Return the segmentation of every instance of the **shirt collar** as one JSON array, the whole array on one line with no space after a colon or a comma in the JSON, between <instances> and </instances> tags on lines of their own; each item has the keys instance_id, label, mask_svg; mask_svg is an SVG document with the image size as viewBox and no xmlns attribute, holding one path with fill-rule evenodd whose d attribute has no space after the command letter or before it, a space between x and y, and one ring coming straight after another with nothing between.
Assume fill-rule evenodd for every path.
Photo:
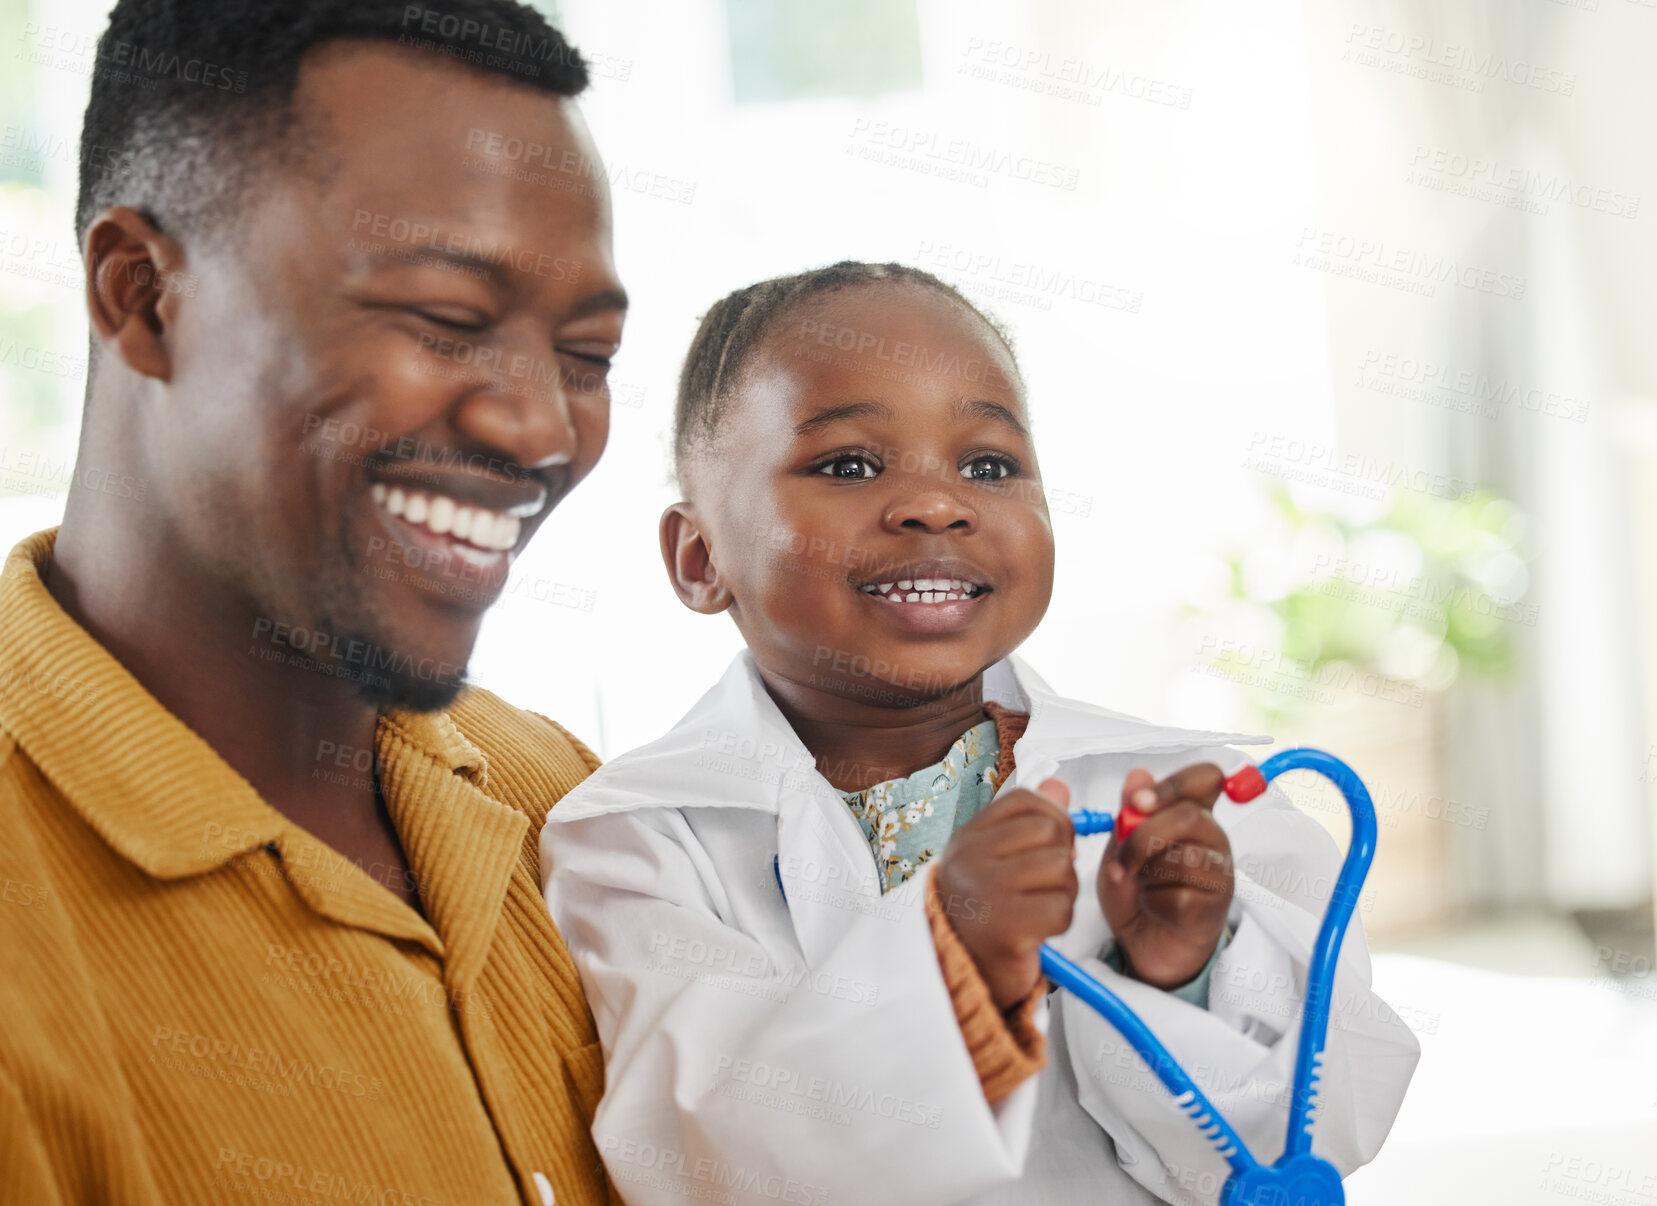
<instances>
[{"instance_id":1,"label":"shirt collar","mask_svg":"<svg viewBox=\"0 0 1657 1206\"><path fill-rule=\"evenodd\" d=\"M645 807L737 807L780 813L783 799L805 792L826 791L837 800L843 799L816 771L815 761L764 688L751 654L743 649L722 678L665 736L609 761L570 792L548 816L548 822L568 823L584 817ZM1016 654L985 670L983 692L985 701L1029 714L1029 723L1014 745L1018 786L1050 776L1062 760L1093 754L1143 752L1267 742L1268 738L1243 734L1201 731L1158 725L1059 695Z\"/></svg>"},{"instance_id":2,"label":"shirt collar","mask_svg":"<svg viewBox=\"0 0 1657 1206\"><path fill-rule=\"evenodd\" d=\"M862 804L877 789L886 802L894 804L924 801L958 789L964 780L965 772L976 763L988 763L992 774L999 754L997 727L993 718L968 727L954 742L941 759L908 775L883 781L855 791L839 791L849 804ZM948 782L940 787L935 782L941 774Z\"/></svg>"},{"instance_id":3,"label":"shirt collar","mask_svg":"<svg viewBox=\"0 0 1657 1206\"><path fill-rule=\"evenodd\" d=\"M1029 712L1029 722L1015 749L1020 781L1030 781L1031 774L1044 778L1059 761L1088 755L1122 753L1146 753L1193 748L1270 743L1269 737L1244 733L1188 729L1158 724L1058 694L1018 655L1012 655L985 671L984 698L1004 706Z\"/></svg>"},{"instance_id":4,"label":"shirt collar","mask_svg":"<svg viewBox=\"0 0 1657 1206\"><path fill-rule=\"evenodd\" d=\"M0 724L73 810L119 854L156 879L177 879L212 871L237 856L300 832L199 736L155 699L129 671L61 608L46 587L41 574L52 558L57 531L50 529L25 539L8 555L0 581ZM480 796L487 783L487 763L482 751L461 733L448 713L395 712L381 716L376 742L384 756L388 742ZM509 818L492 818L491 826L513 828ZM517 811L483 797L496 810Z\"/></svg>"}]
</instances>

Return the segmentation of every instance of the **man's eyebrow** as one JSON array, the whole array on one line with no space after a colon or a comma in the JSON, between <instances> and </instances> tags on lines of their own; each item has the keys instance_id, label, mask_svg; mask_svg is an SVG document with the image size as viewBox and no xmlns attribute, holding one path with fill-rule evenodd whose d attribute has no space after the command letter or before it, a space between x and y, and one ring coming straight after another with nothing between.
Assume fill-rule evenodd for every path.
<instances>
[{"instance_id":1,"label":"man's eyebrow","mask_svg":"<svg viewBox=\"0 0 1657 1206\"><path fill-rule=\"evenodd\" d=\"M1026 428L1013 411L1001 404L981 399L962 399L956 403L955 411L958 417L968 417L994 420L1010 426L1021 435L1028 435Z\"/></svg>"},{"instance_id":2,"label":"man's eyebrow","mask_svg":"<svg viewBox=\"0 0 1657 1206\"><path fill-rule=\"evenodd\" d=\"M471 276L487 278L494 286L503 287L511 282L515 273L521 271L505 260L476 253L439 247L421 247L404 255L388 257L390 266L416 264L423 258L439 261ZM571 317L578 318L594 313L615 310L625 311L629 305L629 297L622 288L600 290L581 299L573 307Z\"/></svg>"},{"instance_id":3,"label":"man's eyebrow","mask_svg":"<svg viewBox=\"0 0 1657 1206\"><path fill-rule=\"evenodd\" d=\"M819 409L794 427L795 438L808 435L840 421L855 418L875 418L890 421L895 417L892 408L881 402L870 400L860 400L831 406Z\"/></svg>"},{"instance_id":4,"label":"man's eyebrow","mask_svg":"<svg viewBox=\"0 0 1657 1206\"><path fill-rule=\"evenodd\" d=\"M629 298L624 290L618 288L604 290L587 296L578 301L573 308L572 317L581 317L593 313L614 310L627 311L629 304Z\"/></svg>"},{"instance_id":5,"label":"man's eyebrow","mask_svg":"<svg viewBox=\"0 0 1657 1206\"><path fill-rule=\"evenodd\" d=\"M473 277L484 277L498 287L509 283L514 269L508 264L479 254L439 247L422 246L382 257L380 262L384 267L417 266L424 262L435 261Z\"/></svg>"}]
</instances>

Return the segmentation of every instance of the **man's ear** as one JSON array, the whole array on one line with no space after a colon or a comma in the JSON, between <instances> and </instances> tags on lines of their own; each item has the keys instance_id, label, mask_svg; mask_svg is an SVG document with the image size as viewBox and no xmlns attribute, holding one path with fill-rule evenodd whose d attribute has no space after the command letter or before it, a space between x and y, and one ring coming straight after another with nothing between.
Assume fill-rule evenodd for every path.
<instances>
[{"instance_id":1,"label":"man's ear","mask_svg":"<svg viewBox=\"0 0 1657 1206\"><path fill-rule=\"evenodd\" d=\"M83 248L89 318L95 337L135 372L163 381L170 380L172 348L169 336L175 327L181 295L195 290L186 288L183 246L162 233L138 211L123 205L100 211L89 228Z\"/></svg>"},{"instance_id":2,"label":"man's ear","mask_svg":"<svg viewBox=\"0 0 1657 1206\"><path fill-rule=\"evenodd\" d=\"M731 606L733 599L730 590L721 582L719 572L713 561L707 539L693 504L682 501L670 505L661 516L659 531L661 552L674 590L683 603L692 610L709 615L719 614Z\"/></svg>"}]
</instances>

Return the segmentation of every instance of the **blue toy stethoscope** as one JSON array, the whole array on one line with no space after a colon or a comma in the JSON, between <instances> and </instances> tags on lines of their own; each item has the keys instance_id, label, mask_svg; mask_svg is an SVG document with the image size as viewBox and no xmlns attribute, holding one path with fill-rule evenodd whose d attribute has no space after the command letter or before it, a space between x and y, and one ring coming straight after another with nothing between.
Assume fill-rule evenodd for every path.
<instances>
[{"instance_id":1,"label":"blue toy stethoscope","mask_svg":"<svg viewBox=\"0 0 1657 1206\"><path fill-rule=\"evenodd\" d=\"M1312 1112L1326 1037L1338 954L1375 852L1377 828L1373 803L1362 781L1348 765L1326 752L1293 747L1268 758L1257 767L1248 765L1225 781L1225 795L1240 804L1261 794L1269 781L1285 771L1304 768L1318 771L1334 782L1346 800L1352 817L1352 837L1311 956L1294 1076L1285 1150L1273 1165L1262 1165L1219 1111L1135 1013L1112 991L1049 945L1041 948L1041 965L1047 977L1096 1010L1124 1036L1232 1169L1219 1197L1221 1206L1345 1206L1344 1190L1336 1167L1311 1151ZM1078 836L1116 830L1124 838L1144 816L1127 805L1119 822L1108 813L1083 810L1070 813Z\"/></svg>"}]
</instances>

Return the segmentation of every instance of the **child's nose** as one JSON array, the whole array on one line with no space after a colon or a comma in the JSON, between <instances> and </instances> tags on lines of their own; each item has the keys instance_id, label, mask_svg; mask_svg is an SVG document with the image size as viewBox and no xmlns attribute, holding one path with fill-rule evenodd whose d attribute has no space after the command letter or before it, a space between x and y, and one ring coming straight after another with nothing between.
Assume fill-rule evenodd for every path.
<instances>
[{"instance_id":1,"label":"child's nose","mask_svg":"<svg viewBox=\"0 0 1657 1206\"><path fill-rule=\"evenodd\" d=\"M976 529L977 515L974 509L963 500L948 491L934 489L907 493L892 501L883 515L884 526L892 532L917 531L939 533L952 530L963 534Z\"/></svg>"}]
</instances>

